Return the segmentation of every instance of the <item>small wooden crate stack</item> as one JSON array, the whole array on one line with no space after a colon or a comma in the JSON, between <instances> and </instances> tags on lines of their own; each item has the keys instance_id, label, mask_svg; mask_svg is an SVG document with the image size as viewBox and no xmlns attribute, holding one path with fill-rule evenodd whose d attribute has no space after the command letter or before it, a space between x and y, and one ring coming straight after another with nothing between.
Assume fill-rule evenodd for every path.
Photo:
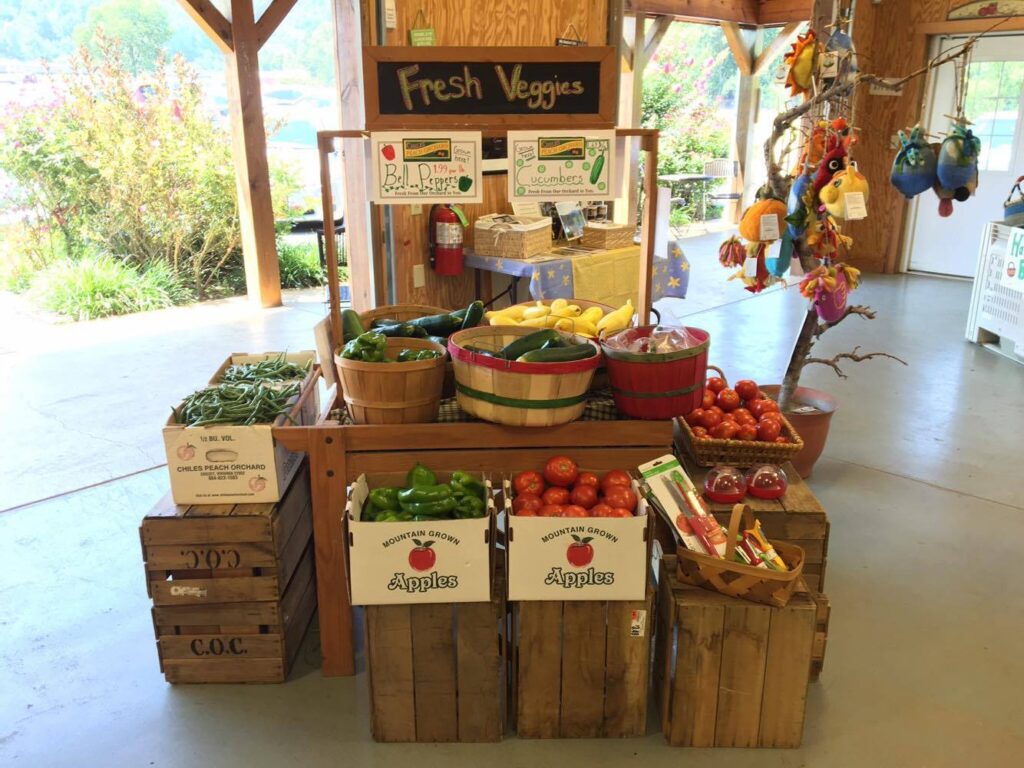
<instances>
[{"instance_id":1,"label":"small wooden crate stack","mask_svg":"<svg viewBox=\"0 0 1024 768\"><path fill-rule=\"evenodd\" d=\"M644 736L646 729L651 636L653 632L654 590L649 586L645 601L526 601L513 603L513 635L515 642L513 669L513 697L515 702L517 735L524 738L610 738Z\"/></svg>"},{"instance_id":2,"label":"small wooden crate stack","mask_svg":"<svg viewBox=\"0 0 1024 768\"><path fill-rule=\"evenodd\" d=\"M169 493L143 518L140 534L161 670L169 683L284 682L316 608L310 489L308 467L303 463L280 502L255 504L175 505Z\"/></svg>"},{"instance_id":3,"label":"small wooden crate stack","mask_svg":"<svg viewBox=\"0 0 1024 768\"><path fill-rule=\"evenodd\" d=\"M677 582L675 556L663 557L659 580L658 623L654 679L663 732L670 745L696 747L798 747L802 740L807 688L810 676L817 621L817 605L806 588L794 594L785 608L772 608Z\"/></svg>"},{"instance_id":4,"label":"small wooden crate stack","mask_svg":"<svg viewBox=\"0 0 1024 768\"><path fill-rule=\"evenodd\" d=\"M506 721L506 651L508 632L504 582L499 573L495 578L491 602L382 605L365 606L367 662L370 692L371 731L377 742L498 742L503 738Z\"/></svg>"},{"instance_id":5,"label":"small wooden crate stack","mask_svg":"<svg viewBox=\"0 0 1024 768\"><path fill-rule=\"evenodd\" d=\"M770 540L780 539L801 546L805 553L803 576L808 588L813 592L823 592L827 560L829 531L830 525L824 509L791 464L786 462L783 467L789 482L786 494L779 500L762 500L749 496L744 500L754 515L761 523L764 534ZM687 472L697 487L702 490L707 469L698 467L688 458L685 463ZM709 502L709 507L721 524L727 524L732 510L732 505Z\"/></svg>"}]
</instances>

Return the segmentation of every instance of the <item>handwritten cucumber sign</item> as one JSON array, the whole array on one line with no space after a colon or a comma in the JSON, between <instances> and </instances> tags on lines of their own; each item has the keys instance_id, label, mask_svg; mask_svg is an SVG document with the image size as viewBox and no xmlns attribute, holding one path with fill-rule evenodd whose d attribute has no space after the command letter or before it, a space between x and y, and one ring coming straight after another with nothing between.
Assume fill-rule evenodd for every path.
<instances>
[{"instance_id":1,"label":"handwritten cucumber sign","mask_svg":"<svg viewBox=\"0 0 1024 768\"><path fill-rule=\"evenodd\" d=\"M1024 228L1010 228L1009 241L1003 260L1003 265L1001 271L1001 281L1003 285L1018 291L1024 291Z\"/></svg>"},{"instance_id":2,"label":"handwritten cucumber sign","mask_svg":"<svg viewBox=\"0 0 1024 768\"><path fill-rule=\"evenodd\" d=\"M375 132L370 135L373 203L416 204L428 202L482 202L481 161L481 134L477 132Z\"/></svg>"},{"instance_id":3,"label":"handwritten cucumber sign","mask_svg":"<svg viewBox=\"0 0 1024 768\"><path fill-rule=\"evenodd\" d=\"M615 130L576 132L508 131L509 172L508 177L508 198L514 202L530 200L548 201L608 200L614 197L611 188L614 175Z\"/></svg>"},{"instance_id":4,"label":"handwritten cucumber sign","mask_svg":"<svg viewBox=\"0 0 1024 768\"><path fill-rule=\"evenodd\" d=\"M364 47L364 68L367 128L374 130L388 128L454 126L469 128L564 126L571 115L571 124L583 128L610 128L614 126L617 85L614 47L555 48L551 47Z\"/></svg>"}]
</instances>

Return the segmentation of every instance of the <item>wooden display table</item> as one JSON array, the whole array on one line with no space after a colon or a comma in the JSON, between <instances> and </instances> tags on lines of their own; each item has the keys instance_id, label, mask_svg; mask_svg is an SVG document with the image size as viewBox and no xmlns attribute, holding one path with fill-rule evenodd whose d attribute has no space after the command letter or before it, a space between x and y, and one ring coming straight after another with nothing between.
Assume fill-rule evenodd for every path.
<instances>
[{"instance_id":1,"label":"wooden display table","mask_svg":"<svg viewBox=\"0 0 1024 768\"><path fill-rule=\"evenodd\" d=\"M347 488L360 474L407 469L419 461L433 469L501 473L511 466L541 465L554 453L565 452L582 465L635 467L672 450L672 423L668 421L617 420L613 421L579 421L551 428L517 428L481 422L419 424L387 426L343 426L336 422L326 422L314 427L278 427L273 436L291 450L307 452L310 464L314 541L322 655L324 676L355 675L351 611L343 533L343 518Z\"/></svg>"}]
</instances>

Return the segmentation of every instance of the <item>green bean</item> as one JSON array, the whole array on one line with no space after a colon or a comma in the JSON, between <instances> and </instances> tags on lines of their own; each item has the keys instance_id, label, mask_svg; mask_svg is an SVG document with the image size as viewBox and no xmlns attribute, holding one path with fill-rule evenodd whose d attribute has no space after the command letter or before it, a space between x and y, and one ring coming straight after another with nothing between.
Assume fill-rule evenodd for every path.
<instances>
[{"instance_id":1,"label":"green bean","mask_svg":"<svg viewBox=\"0 0 1024 768\"><path fill-rule=\"evenodd\" d=\"M198 391L185 398L180 406L174 410L176 422L188 426L206 426L214 424L248 425L272 422L289 408L289 401L300 393L301 387L299 383L282 386L257 381L256 383L224 383Z\"/></svg>"},{"instance_id":2,"label":"green bean","mask_svg":"<svg viewBox=\"0 0 1024 768\"><path fill-rule=\"evenodd\" d=\"M226 369L221 379L222 383L253 383L259 381L281 381L305 378L312 364L312 359L303 366L289 362L285 358L285 353L281 353L277 357L254 363L232 365Z\"/></svg>"}]
</instances>

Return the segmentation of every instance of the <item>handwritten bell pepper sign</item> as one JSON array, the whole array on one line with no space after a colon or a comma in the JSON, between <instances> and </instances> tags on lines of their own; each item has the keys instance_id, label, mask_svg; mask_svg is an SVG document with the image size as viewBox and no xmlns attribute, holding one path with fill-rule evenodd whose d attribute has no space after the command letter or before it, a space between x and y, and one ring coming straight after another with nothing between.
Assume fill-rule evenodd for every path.
<instances>
[{"instance_id":1,"label":"handwritten bell pepper sign","mask_svg":"<svg viewBox=\"0 0 1024 768\"><path fill-rule=\"evenodd\" d=\"M508 193L510 201L540 200L549 201L607 200L615 198L612 185L615 169L615 130L588 130L577 133L542 131L508 131L509 166Z\"/></svg>"},{"instance_id":2,"label":"handwritten bell pepper sign","mask_svg":"<svg viewBox=\"0 0 1024 768\"><path fill-rule=\"evenodd\" d=\"M1024 228L1010 228L1008 244L1002 261L1001 276L1001 281L1004 286L1019 291L1024 291Z\"/></svg>"},{"instance_id":3,"label":"handwritten bell pepper sign","mask_svg":"<svg viewBox=\"0 0 1024 768\"><path fill-rule=\"evenodd\" d=\"M467 203L482 202L482 157L480 132L371 132L370 137L372 180L372 201L376 203L402 204L443 203L460 202Z\"/></svg>"}]
</instances>

